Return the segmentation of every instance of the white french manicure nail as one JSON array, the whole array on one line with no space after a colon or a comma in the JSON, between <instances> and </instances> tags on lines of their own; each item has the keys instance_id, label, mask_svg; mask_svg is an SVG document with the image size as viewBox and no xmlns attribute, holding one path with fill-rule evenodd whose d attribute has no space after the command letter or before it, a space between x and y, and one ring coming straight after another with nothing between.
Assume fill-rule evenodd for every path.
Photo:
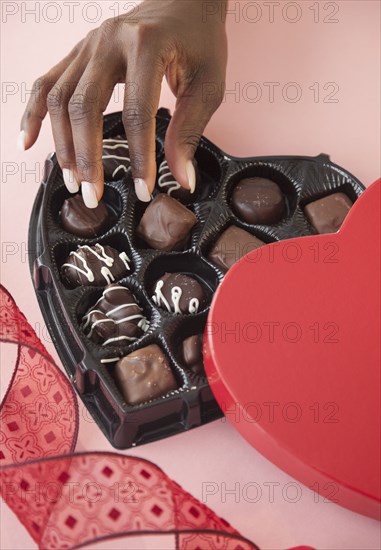
<instances>
[{"instance_id":1,"label":"white french manicure nail","mask_svg":"<svg viewBox=\"0 0 381 550\"><path fill-rule=\"evenodd\" d=\"M190 187L190 193L193 194L195 190L196 184L196 175L194 166L192 161L188 160L186 164L186 171L188 179L189 189Z\"/></svg>"},{"instance_id":2,"label":"white french manicure nail","mask_svg":"<svg viewBox=\"0 0 381 550\"><path fill-rule=\"evenodd\" d=\"M139 200L143 202L150 202L151 198L148 188L145 181L144 180L140 178L136 178L135 180L134 178L135 190L136 194Z\"/></svg>"},{"instance_id":3,"label":"white french manicure nail","mask_svg":"<svg viewBox=\"0 0 381 550\"><path fill-rule=\"evenodd\" d=\"M24 130L22 130L19 134L17 141L17 148L20 152L24 152L25 150L25 139L26 135Z\"/></svg>"},{"instance_id":4,"label":"white french manicure nail","mask_svg":"<svg viewBox=\"0 0 381 550\"><path fill-rule=\"evenodd\" d=\"M81 184L82 191L82 195L85 205L89 208L95 208L98 206L98 202L96 194L95 185L89 182L83 181Z\"/></svg>"},{"instance_id":5,"label":"white french manicure nail","mask_svg":"<svg viewBox=\"0 0 381 550\"><path fill-rule=\"evenodd\" d=\"M65 169L65 168L61 171L63 172L63 176L64 182L67 188L70 193L77 193L79 190L79 186L75 178L74 173L69 169Z\"/></svg>"}]
</instances>

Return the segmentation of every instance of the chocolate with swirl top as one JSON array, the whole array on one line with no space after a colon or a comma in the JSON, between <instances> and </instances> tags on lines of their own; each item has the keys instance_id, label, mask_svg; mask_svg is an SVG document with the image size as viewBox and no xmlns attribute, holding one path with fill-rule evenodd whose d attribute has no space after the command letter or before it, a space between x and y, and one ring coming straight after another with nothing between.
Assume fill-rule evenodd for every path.
<instances>
[{"instance_id":1,"label":"chocolate with swirl top","mask_svg":"<svg viewBox=\"0 0 381 550\"><path fill-rule=\"evenodd\" d=\"M202 310L206 304L206 296L203 288L197 280L187 275L180 273L165 273L162 277L155 282L153 289L153 293L152 299L157 306L169 312L177 314L195 314Z\"/></svg>"},{"instance_id":2,"label":"chocolate with swirl top","mask_svg":"<svg viewBox=\"0 0 381 550\"><path fill-rule=\"evenodd\" d=\"M115 376L120 389L127 404L132 405L136 405L165 395L169 392L177 389L177 384L167 359L159 346L153 344L137 350L119 360L115 368Z\"/></svg>"},{"instance_id":3,"label":"chocolate with swirl top","mask_svg":"<svg viewBox=\"0 0 381 550\"><path fill-rule=\"evenodd\" d=\"M171 197L164 194L158 194L145 211L136 230L136 234L151 248L163 251L176 251L183 250L188 244L191 230L197 222L196 215L179 202Z\"/></svg>"},{"instance_id":4,"label":"chocolate with swirl top","mask_svg":"<svg viewBox=\"0 0 381 550\"><path fill-rule=\"evenodd\" d=\"M112 139L103 139L103 148L102 157L104 172L104 177L106 181L122 179L130 166L129 146L125 137L119 136Z\"/></svg>"},{"instance_id":5,"label":"chocolate with swirl top","mask_svg":"<svg viewBox=\"0 0 381 550\"><path fill-rule=\"evenodd\" d=\"M110 284L105 288L101 297L96 303L82 319L82 329L89 338L96 343L104 345L130 343L139 339L149 329L149 323L142 310L137 303L133 294L124 286L117 284Z\"/></svg>"},{"instance_id":6,"label":"chocolate with swirl top","mask_svg":"<svg viewBox=\"0 0 381 550\"><path fill-rule=\"evenodd\" d=\"M66 261L62 266L61 270L61 274L64 280L68 282L70 286L76 287L85 285L96 286L103 286L119 279L126 275L131 268L131 262L125 252L119 252L108 245L104 246L97 244L93 246L82 245L70 253Z\"/></svg>"},{"instance_id":7,"label":"chocolate with swirl top","mask_svg":"<svg viewBox=\"0 0 381 550\"><path fill-rule=\"evenodd\" d=\"M196 175L196 192L192 195L189 190L181 186L176 180L169 168L168 164L165 159L160 165L158 171L158 181L157 183L159 190L176 199L180 201L180 202L189 203L195 200L200 181L200 177L199 172L197 168L197 163L194 159L194 163Z\"/></svg>"}]
</instances>

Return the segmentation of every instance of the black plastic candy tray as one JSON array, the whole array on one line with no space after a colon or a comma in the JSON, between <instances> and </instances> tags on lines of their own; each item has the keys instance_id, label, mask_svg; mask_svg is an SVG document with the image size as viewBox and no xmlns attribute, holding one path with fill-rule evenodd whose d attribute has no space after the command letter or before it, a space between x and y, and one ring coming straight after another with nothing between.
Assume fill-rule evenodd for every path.
<instances>
[{"instance_id":1,"label":"black plastic candy tray","mask_svg":"<svg viewBox=\"0 0 381 550\"><path fill-rule=\"evenodd\" d=\"M203 332L207 321L208 307L195 315L178 316L159 310L151 299L151 283L166 272L184 272L200 280L209 291L209 303L224 274L206 259L207 253L223 230L233 224L250 232L266 243L313 234L313 230L303 213L303 204L332 192L344 191L354 202L364 190L363 185L351 174L334 164L323 154L316 157L257 157L240 159L224 153L206 138L202 138L196 154L201 181L191 203L186 205L197 215L198 222L192 233L189 249L183 252L163 253L146 248L135 236L134 231L147 205L137 200L133 187L130 169L121 181L106 182L104 199L114 216L114 225L98 239L82 239L65 232L59 225L59 212L64 200L70 196L64 185L61 171L54 154L47 159L43 181L37 195L31 216L29 232L30 267L39 304L56 349L73 385L97 423L113 446L122 449L160 439L199 426L223 415L214 399L206 378L192 374L182 363L181 344L185 337ZM132 290L150 321L150 328L142 338L130 345L100 346L90 341L80 329L80 319L102 294L102 288L84 287L69 289L61 279L60 268L70 251L82 244L92 245L97 242L113 246L120 251L125 250L133 263L133 271L119 282ZM167 356L179 387L165 396L137 406L126 405L113 376L115 362L109 360L153 343L158 344ZM280 186L286 199L287 209L284 219L274 226L250 225L239 220L229 207L229 198L233 185L245 176L261 176L270 178ZM157 115L157 166L164 160L164 139L170 116L168 110L160 109ZM114 113L104 118L104 138L110 138L124 134L121 113Z\"/></svg>"}]
</instances>

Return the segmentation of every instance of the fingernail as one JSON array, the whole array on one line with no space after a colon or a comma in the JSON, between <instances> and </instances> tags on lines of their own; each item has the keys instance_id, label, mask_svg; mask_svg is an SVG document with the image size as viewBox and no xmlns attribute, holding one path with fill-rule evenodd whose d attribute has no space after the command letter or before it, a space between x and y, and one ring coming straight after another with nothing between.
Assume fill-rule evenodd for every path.
<instances>
[{"instance_id":1,"label":"fingernail","mask_svg":"<svg viewBox=\"0 0 381 550\"><path fill-rule=\"evenodd\" d=\"M63 176L64 182L67 188L70 193L77 193L79 190L79 186L76 180L75 179L74 173L69 169L63 169L62 172L63 172Z\"/></svg>"},{"instance_id":2,"label":"fingernail","mask_svg":"<svg viewBox=\"0 0 381 550\"><path fill-rule=\"evenodd\" d=\"M136 178L135 180L134 178L135 190L136 194L139 200L143 202L148 202L152 199L145 181L144 180L140 178Z\"/></svg>"},{"instance_id":3,"label":"fingernail","mask_svg":"<svg viewBox=\"0 0 381 550\"><path fill-rule=\"evenodd\" d=\"M186 164L186 171L188 179L189 189L190 187L190 193L193 194L195 190L196 184L196 175L194 166L192 161L188 160Z\"/></svg>"},{"instance_id":4,"label":"fingernail","mask_svg":"<svg viewBox=\"0 0 381 550\"><path fill-rule=\"evenodd\" d=\"M81 184L82 191L82 195L85 205L89 208L95 208L98 206L98 202L97 198L94 184L84 181Z\"/></svg>"},{"instance_id":5,"label":"fingernail","mask_svg":"<svg viewBox=\"0 0 381 550\"><path fill-rule=\"evenodd\" d=\"M17 147L20 152L24 152L25 150L25 140L26 134L24 130L22 130L19 135L17 141Z\"/></svg>"}]
</instances>

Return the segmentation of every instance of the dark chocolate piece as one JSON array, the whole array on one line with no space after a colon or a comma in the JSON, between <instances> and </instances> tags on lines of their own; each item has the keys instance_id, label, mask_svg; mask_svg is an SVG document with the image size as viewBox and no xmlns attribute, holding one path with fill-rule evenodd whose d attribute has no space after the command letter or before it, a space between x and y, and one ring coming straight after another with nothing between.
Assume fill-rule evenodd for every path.
<instances>
[{"instance_id":1,"label":"dark chocolate piece","mask_svg":"<svg viewBox=\"0 0 381 550\"><path fill-rule=\"evenodd\" d=\"M119 136L112 139L103 139L103 147L102 158L104 173L104 178L106 181L122 179L130 166L129 146L125 137Z\"/></svg>"},{"instance_id":2,"label":"dark chocolate piece","mask_svg":"<svg viewBox=\"0 0 381 550\"><path fill-rule=\"evenodd\" d=\"M319 234L335 233L339 230L345 218L353 204L351 200L343 192L339 192L327 196L307 204L304 208L304 212L309 222Z\"/></svg>"},{"instance_id":3,"label":"dark chocolate piece","mask_svg":"<svg viewBox=\"0 0 381 550\"><path fill-rule=\"evenodd\" d=\"M169 168L166 159L160 165L158 171L158 181L157 183L159 190L181 202L186 203L193 202L196 198L200 182L200 176L197 165L197 161L193 160L196 174L196 191L192 195L189 190L184 188L177 182Z\"/></svg>"},{"instance_id":4,"label":"dark chocolate piece","mask_svg":"<svg viewBox=\"0 0 381 550\"><path fill-rule=\"evenodd\" d=\"M202 310L206 304L206 296L203 288L197 280L191 277L181 273L165 273L161 278L157 280L154 286L152 299L155 303L160 308L176 314L183 314L187 313L194 314Z\"/></svg>"},{"instance_id":5,"label":"dark chocolate piece","mask_svg":"<svg viewBox=\"0 0 381 550\"><path fill-rule=\"evenodd\" d=\"M118 361L115 368L115 375L124 398L127 404L136 405L167 394L169 392L177 389L177 384L166 357L158 345L153 344L137 350Z\"/></svg>"},{"instance_id":6,"label":"dark chocolate piece","mask_svg":"<svg viewBox=\"0 0 381 550\"><path fill-rule=\"evenodd\" d=\"M208 258L211 262L215 264L225 271L229 270L239 259L248 253L265 245L265 243L248 232L235 226L231 226L223 232L214 245L209 253Z\"/></svg>"},{"instance_id":7,"label":"dark chocolate piece","mask_svg":"<svg viewBox=\"0 0 381 550\"><path fill-rule=\"evenodd\" d=\"M232 208L236 214L241 220L251 224L273 224L279 222L284 215L285 209L285 201L280 187L274 182L268 179L260 177L243 178L234 188L231 199Z\"/></svg>"},{"instance_id":8,"label":"dark chocolate piece","mask_svg":"<svg viewBox=\"0 0 381 550\"><path fill-rule=\"evenodd\" d=\"M87 208L81 195L78 194L64 201L60 214L60 219L62 227L68 232L80 237L91 238L99 236L108 224L109 218L109 213L106 204L101 200L96 208L93 209Z\"/></svg>"},{"instance_id":9,"label":"dark chocolate piece","mask_svg":"<svg viewBox=\"0 0 381 550\"><path fill-rule=\"evenodd\" d=\"M186 367L190 370L197 375L205 375L204 367L203 362L203 334L195 335L186 338L183 342L183 359Z\"/></svg>"},{"instance_id":10,"label":"dark chocolate piece","mask_svg":"<svg viewBox=\"0 0 381 550\"><path fill-rule=\"evenodd\" d=\"M93 246L82 245L70 253L65 264L62 265L61 272L62 277L72 286L76 287L85 285L96 286L103 286L113 282L125 276L131 268L131 262L125 252L120 252L109 246L104 246L97 244Z\"/></svg>"},{"instance_id":11,"label":"dark chocolate piece","mask_svg":"<svg viewBox=\"0 0 381 550\"><path fill-rule=\"evenodd\" d=\"M166 194L159 193L146 209L136 230L136 234L140 238L151 248L163 251L183 250L187 245L190 235L190 231L197 222L197 218L192 212L179 202Z\"/></svg>"},{"instance_id":12,"label":"dark chocolate piece","mask_svg":"<svg viewBox=\"0 0 381 550\"><path fill-rule=\"evenodd\" d=\"M149 329L149 323L142 310L137 303L135 297L126 287L116 284L110 284L105 288L101 297L96 303L82 319L82 329L89 338L96 343L104 345L115 344L131 343L139 339Z\"/></svg>"}]
</instances>

